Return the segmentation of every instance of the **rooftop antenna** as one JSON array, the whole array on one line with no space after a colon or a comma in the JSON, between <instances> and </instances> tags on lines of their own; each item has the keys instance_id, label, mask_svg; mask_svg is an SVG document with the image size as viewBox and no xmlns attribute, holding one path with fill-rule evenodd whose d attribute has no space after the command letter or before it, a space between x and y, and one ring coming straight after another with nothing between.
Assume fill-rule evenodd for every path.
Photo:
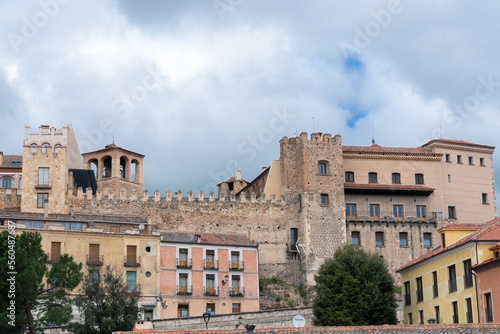
<instances>
[{"instance_id":1,"label":"rooftop antenna","mask_svg":"<svg viewBox=\"0 0 500 334\"><path fill-rule=\"evenodd\" d=\"M112 136L112 144L116 144L114 142L114 136Z\"/></svg>"},{"instance_id":2,"label":"rooftop antenna","mask_svg":"<svg viewBox=\"0 0 500 334\"><path fill-rule=\"evenodd\" d=\"M315 132L315 121L314 117L312 117L313 125L313 132Z\"/></svg>"},{"instance_id":3,"label":"rooftop antenna","mask_svg":"<svg viewBox=\"0 0 500 334\"><path fill-rule=\"evenodd\" d=\"M375 138L374 127L374 123L372 120L372 144L375 144Z\"/></svg>"}]
</instances>

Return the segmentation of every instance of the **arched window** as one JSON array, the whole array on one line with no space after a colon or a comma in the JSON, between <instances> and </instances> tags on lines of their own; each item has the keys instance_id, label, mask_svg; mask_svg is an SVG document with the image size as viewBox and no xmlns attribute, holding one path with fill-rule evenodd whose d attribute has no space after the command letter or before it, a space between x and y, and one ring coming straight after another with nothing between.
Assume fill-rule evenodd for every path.
<instances>
[{"instance_id":1,"label":"arched window","mask_svg":"<svg viewBox=\"0 0 500 334\"><path fill-rule=\"evenodd\" d=\"M54 153L59 153L59 148L60 150L61 146L60 144L56 144L54 148Z\"/></svg>"},{"instance_id":2,"label":"arched window","mask_svg":"<svg viewBox=\"0 0 500 334\"><path fill-rule=\"evenodd\" d=\"M0 188L10 189L14 187L15 181L14 183L14 178L7 176L3 176L5 177L0 178Z\"/></svg>"},{"instance_id":3,"label":"arched window","mask_svg":"<svg viewBox=\"0 0 500 334\"><path fill-rule=\"evenodd\" d=\"M31 143L30 148L31 153L37 153L37 144L32 144Z\"/></svg>"},{"instance_id":4,"label":"arched window","mask_svg":"<svg viewBox=\"0 0 500 334\"><path fill-rule=\"evenodd\" d=\"M18 185L18 189L22 189L22 178L23 177L19 178Z\"/></svg>"},{"instance_id":5,"label":"arched window","mask_svg":"<svg viewBox=\"0 0 500 334\"><path fill-rule=\"evenodd\" d=\"M138 170L137 170L139 165L137 160L132 160L131 165L130 172L131 170L131 181L136 181L137 173L138 175Z\"/></svg>"},{"instance_id":6,"label":"arched window","mask_svg":"<svg viewBox=\"0 0 500 334\"><path fill-rule=\"evenodd\" d=\"M43 143L41 147L41 152L44 153L48 153L49 147L50 149L50 144L48 143Z\"/></svg>"},{"instance_id":7,"label":"arched window","mask_svg":"<svg viewBox=\"0 0 500 334\"><path fill-rule=\"evenodd\" d=\"M102 168L103 174L103 178L111 177L112 164L112 160L110 156L108 156L103 159L103 164Z\"/></svg>"}]
</instances>

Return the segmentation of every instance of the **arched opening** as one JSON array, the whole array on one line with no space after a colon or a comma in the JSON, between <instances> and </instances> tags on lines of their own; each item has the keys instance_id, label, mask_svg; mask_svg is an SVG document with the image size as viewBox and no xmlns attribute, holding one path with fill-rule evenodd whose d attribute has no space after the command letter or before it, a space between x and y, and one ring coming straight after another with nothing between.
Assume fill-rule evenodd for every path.
<instances>
[{"instance_id":1,"label":"arched opening","mask_svg":"<svg viewBox=\"0 0 500 334\"><path fill-rule=\"evenodd\" d=\"M14 178L7 176L3 176L5 177L0 178L0 188L10 189L14 187L15 181L14 183Z\"/></svg>"},{"instance_id":2,"label":"arched opening","mask_svg":"<svg viewBox=\"0 0 500 334\"><path fill-rule=\"evenodd\" d=\"M112 158L109 156L107 156L103 158L102 163L102 174L103 178L107 178L111 177L112 173Z\"/></svg>"},{"instance_id":3,"label":"arched opening","mask_svg":"<svg viewBox=\"0 0 500 334\"><path fill-rule=\"evenodd\" d=\"M22 178L23 177L19 178L18 185L18 189L22 189Z\"/></svg>"},{"instance_id":4,"label":"arched opening","mask_svg":"<svg viewBox=\"0 0 500 334\"><path fill-rule=\"evenodd\" d=\"M34 143L30 145L30 152L33 153L37 153L37 144Z\"/></svg>"},{"instance_id":5,"label":"arched opening","mask_svg":"<svg viewBox=\"0 0 500 334\"><path fill-rule=\"evenodd\" d=\"M41 152L47 154L49 150L50 146L50 144L46 142L47 143L43 143L41 146Z\"/></svg>"},{"instance_id":6,"label":"arched opening","mask_svg":"<svg viewBox=\"0 0 500 334\"><path fill-rule=\"evenodd\" d=\"M139 173L138 174L139 163L138 161L134 159L131 163L131 181L137 181L137 176Z\"/></svg>"},{"instance_id":7,"label":"arched opening","mask_svg":"<svg viewBox=\"0 0 500 334\"><path fill-rule=\"evenodd\" d=\"M89 161L88 160L89 167L90 165L90 170L92 170L93 171L97 181L98 177L98 161L97 159L93 159Z\"/></svg>"},{"instance_id":8,"label":"arched opening","mask_svg":"<svg viewBox=\"0 0 500 334\"><path fill-rule=\"evenodd\" d=\"M122 156L120 159L120 178L126 179L127 177L127 172L128 174L127 167L128 160L126 157Z\"/></svg>"},{"instance_id":9,"label":"arched opening","mask_svg":"<svg viewBox=\"0 0 500 334\"><path fill-rule=\"evenodd\" d=\"M60 144L56 144L54 148L54 153L59 153L59 148L60 150L61 146Z\"/></svg>"}]
</instances>

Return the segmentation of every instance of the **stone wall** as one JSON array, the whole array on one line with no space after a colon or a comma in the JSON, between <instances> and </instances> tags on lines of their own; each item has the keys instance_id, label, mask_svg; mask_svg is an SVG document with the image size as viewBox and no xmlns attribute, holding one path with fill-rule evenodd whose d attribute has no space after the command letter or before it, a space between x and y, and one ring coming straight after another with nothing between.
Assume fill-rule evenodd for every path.
<instances>
[{"instance_id":1,"label":"stone wall","mask_svg":"<svg viewBox=\"0 0 500 334\"><path fill-rule=\"evenodd\" d=\"M10 190L10 194L6 194L6 189L2 188L0 188L0 210L14 211L18 211L20 210L21 202L21 195L17 195L17 190L16 188L8 189Z\"/></svg>"}]
</instances>

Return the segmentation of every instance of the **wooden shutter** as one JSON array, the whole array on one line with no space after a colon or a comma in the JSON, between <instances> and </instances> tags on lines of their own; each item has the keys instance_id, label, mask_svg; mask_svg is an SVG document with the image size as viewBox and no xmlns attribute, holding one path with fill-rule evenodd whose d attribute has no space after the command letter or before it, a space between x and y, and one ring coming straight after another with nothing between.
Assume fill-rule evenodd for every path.
<instances>
[{"instance_id":1,"label":"wooden shutter","mask_svg":"<svg viewBox=\"0 0 500 334\"><path fill-rule=\"evenodd\" d=\"M89 259L94 259L98 260L99 258L99 244L90 244L89 247Z\"/></svg>"},{"instance_id":2,"label":"wooden shutter","mask_svg":"<svg viewBox=\"0 0 500 334\"><path fill-rule=\"evenodd\" d=\"M61 242L52 242L51 245L51 260L54 261L58 261L61 255Z\"/></svg>"},{"instance_id":3,"label":"wooden shutter","mask_svg":"<svg viewBox=\"0 0 500 334\"><path fill-rule=\"evenodd\" d=\"M137 246L127 246L127 261L136 261L136 250Z\"/></svg>"}]
</instances>

